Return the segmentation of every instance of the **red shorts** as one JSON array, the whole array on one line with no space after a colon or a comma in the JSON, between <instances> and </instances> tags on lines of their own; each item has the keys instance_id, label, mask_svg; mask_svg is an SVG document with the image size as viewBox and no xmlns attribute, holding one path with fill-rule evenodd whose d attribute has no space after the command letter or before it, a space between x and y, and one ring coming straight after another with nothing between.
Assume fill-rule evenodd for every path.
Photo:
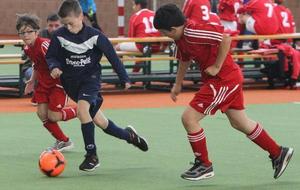
<instances>
[{"instance_id":1,"label":"red shorts","mask_svg":"<svg viewBox=\"0 0 300 190\"><path fill-rule=\"evenodd\" d=\"M199 112L208 115L214 115L216 111L220 109L224 113L229 109L244 110L244 101L242 88L242 84L241 80L225 81L221 79L213 79L215 80L210 80L204 83L194 97L189 105Z\"/></svg>"},{"instance_id":2,"label":"red shorts","mask_svg":"<svg viewBox=\"0 0 300 190\"><path fill-rule=\"evenodd\" d=\"M67 96L63 88L63 87L58 85L50 88L46 88L38 84L35 88L34 94L33 97L38 104L43 103L47 103L48 105L48 109L52 111L57 112L59 111L66 105L67 101Z\"/></svg>"}]
</instances>

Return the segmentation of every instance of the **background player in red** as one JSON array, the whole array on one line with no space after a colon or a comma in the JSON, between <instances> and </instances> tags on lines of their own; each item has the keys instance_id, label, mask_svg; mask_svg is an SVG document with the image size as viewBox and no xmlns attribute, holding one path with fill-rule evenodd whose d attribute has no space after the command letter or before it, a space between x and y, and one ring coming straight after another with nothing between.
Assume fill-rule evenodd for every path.
<instances>
[{"instance_id":1,"label":"background player in red","mask_svg":"<svg viewBox=\"0 0 300 190\"><path fill-rule=\"evenodd\" d=\"M244 1L244 5L238 10L239 16L239 21L241 24L245 24L247 30L253 33L260 35L265 35L276 34L279 28L279 22L277 17L274 11L274 5L272 1L270 0L252 0L248 1Z\"/></svg>"},{"instance_id":2,"label":"background player in red","mask_svg":"<svg viewBox=\"0 0 300 190\"><path fill-rule=\"evenodd\" d=\"M189 19L194 20L198 22L206 22L210 19L211 5L209 0L186 0L183 6L183 7L182 11L185 17Z\"/></svg>"},{"instance_id":3,"label":"background player in red","mask_svg":"<svg viewBox=\"0 0 300 190\"><path fill-rule=\"evenodd\" d=\"M282 5L284 0L277 0L273 1L277 4L275 4L275 12L277 15L279 22L280 27L279 28L279 32L277 33L292 33L296 32L295 23L294 18L290 10L286 7Z\"/></svg>"},{"instance_id":4,"label":"background player in red","mask_svg":"<svg viewBox=\"0 0 300 190\"><path fill-rule=\"evenodd\" d=\"M225 113L232 127L247 135L248 138L270 154L275 171L274 178L278 178L284 171L293 153L293 149L279 146L267 133L260 124L250 119L246 114L244 108L242 85L243 79L241 72L237 64L234 63L229 53L230 45L230 39L227 35L223 36L223 26L209 23L206 24L193 22L189 20L186 21L180 9L173 4L166 4L158 9L155 15L154 22L154 26L163 34L175 40L177 47L177 57L180 61L177 73L176 81L171 91L171 99L176 102L178 96L181 91L181 86L186 72L192 59L199 63L203 84L190 103L182 115L182 122L187 132L188 139L192 147L195 157L194 165L180 176L188 180L197 180L209 178L214 176L212 164L208 157L205 134L199 123L208 115L213 115L218 109Z\"/></svg>"},{"instance_id":5,"label":"background player in red","mask_svg":"<svg viewBox=\"0 0 300 190\"><path fill-rule=\"evenodd\" d=\"M39 18L33 15L26 14L19 17L16 24L16 28L20 37L24 42L25 45L24 50L25 54L32 60L34 64L33 68L33 72L30 80L26 82L25 93L26 95L34 90L34 97L37 103L37 114L40 119L43 123L43 126L53 135L56 140L56 142L53 147L54 148L60 151L71 149L73 147L73 143L62 131L56 121L65 121L76 117L76 109L70 107L65 109L65 105L67 101L67 97L60 83L60 79L53 79L50 74L45 58L46 53L49 45L49 41L50 40L38 37L39 23ZM34 89L35 80L37 80L37 85Z\"/></svg>"},{"instance_id":6,"label":"background player in red","mask_svg":"<svg viewBox=\"0 0 300 190\"><path fill-rule=\"evenodd\" d=\"M222 25L223 25L225 29L227 29L231 31L237 31L238 26L237 23L238 19L237 15L237 11L240 7L242 5L242 1L240 0L220 0L218 7L218 16L220 17Z\"/></svg>"},{"instance_id":7,"label":"background player in red","mask_svg":"<svg viewBox=\"0 0 300 190\"><path fill-rule=\"evenodd\" d=\"M132 2L133 6L134 7L132 7L135 13L130 17L129 26L128 37L159 37L160 33L155 29L153 25L154 13L152 10L147 9L148 1L149 0L133 0ZM143 53L147 52L147 49L143 49L149 46L145 46L142 44L131 42L123 42L125 43L121 43L116 46L116 50L127 51L137 52L141 52ZM151 52L153 53L161 51L163 51L165 48L164 44L160 43L153 43L151 46ZM141 68L137 65L142 62L136 62L136 66L133 70L133 72L138 72Z\"/></svg>"}]
</instances>

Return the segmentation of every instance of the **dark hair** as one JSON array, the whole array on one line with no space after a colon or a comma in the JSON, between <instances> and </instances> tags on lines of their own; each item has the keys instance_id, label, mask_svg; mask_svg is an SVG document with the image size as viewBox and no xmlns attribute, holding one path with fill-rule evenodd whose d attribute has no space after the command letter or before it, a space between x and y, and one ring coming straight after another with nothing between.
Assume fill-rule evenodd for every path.
<instances>
[{"instance_id":1,"label":"dark hair","mask_svg":"<svg viewBox=\"0 0 300 190\"><path fill-rule=\"evenodd\" d=\"M34 29L35 30L39 30L40 28L39 23L40 19L35 15L31 14L27 14L28 13L24 14L17 14L16 28L18 32L23 26L28 26Z\"/></svg>"},{"instance_id":2,"label":"dark hair","mask_svg":"<svg viewBox=\"0 0 300 190\"><path fill-rule=\"evenodd\" d=\"M148 1L146 0L134 0L135 4L138 5L138 3L141 7L143 9L147 7Z\"/></svg>"},{"instance_id":3,"label":"dark hair","mask_svg":"<svg viewBox=\"0 0 300 190\"><path fill-rule=\"evenodd\" d=\"M275 0L274 2L280 5L283 4L283 0Z\"/></svg>"},{"instance_id":4,"label":"dark hair","mask_svg":"<svg viewBox=\"0 0 300 190\"><path fill-rule=\"evenodd\" d=\"M79 0L64 0L61 4L58 10L58 13L59 17L64 18L70 16L72 14L76 15L74 16L79 16L82 12L82 10L80 5L78 1Z\"/></svg>"},{"instance_id":5,"label":"dark hair","mask_svg":"<svg viewBox=\"0 0 300 190\"><path fill-rule=\"evenodd\" d=\"M185 24L186 19L181 10L174 4L167 4L162 6L156 11L154 19L154 27L157 29L162 29L170 31L172 27L177 27Z\"/></svg>"},{"instance_id":6,"label":"dark hair","mask_svg":"<svg viewBox=\"0 0 300 190\"><path fill-rule=\"evenodd\" d=\"M47 22L50 21L58 21L59 19L59 17L57 13L52 13L50 14L49 14L47 18Z\"/></svg>"}]
</instances>

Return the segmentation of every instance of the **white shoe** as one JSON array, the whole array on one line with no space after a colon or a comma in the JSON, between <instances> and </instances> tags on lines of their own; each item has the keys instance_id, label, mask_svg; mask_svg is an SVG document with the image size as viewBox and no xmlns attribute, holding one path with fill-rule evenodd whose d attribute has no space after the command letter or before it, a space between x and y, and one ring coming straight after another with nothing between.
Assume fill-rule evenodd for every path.
<instances>
[{"instance_id":1,"label":"white shoe","mask_svg":"<svg viewBox=\"0 0 300 190\"><path fill-rule=\"evenodd\" d=\"M69 139L70 140L66 142L57 140L52 148L61 152L71 150L73 147L74 149L74 143Z\"/></svg>"}]
</instances>

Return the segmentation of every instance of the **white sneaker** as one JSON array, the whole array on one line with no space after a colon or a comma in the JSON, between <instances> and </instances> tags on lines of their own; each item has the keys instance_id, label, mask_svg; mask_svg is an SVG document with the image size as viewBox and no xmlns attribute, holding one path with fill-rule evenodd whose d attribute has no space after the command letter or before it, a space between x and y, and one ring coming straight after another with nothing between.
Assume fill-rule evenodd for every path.
<instances>
[{"instance_id":1,"label":"white sneaker","mask_svg":"<svg viewBox=\"0 0 300 190\"><path fill-rule=\"evenodd\" d=\"M57 140L54 144L52 148L61 152L71 150L73 147L74 149L74 143L69 139L70 140L66 142Z\"/></svg>"}]
</instances>

